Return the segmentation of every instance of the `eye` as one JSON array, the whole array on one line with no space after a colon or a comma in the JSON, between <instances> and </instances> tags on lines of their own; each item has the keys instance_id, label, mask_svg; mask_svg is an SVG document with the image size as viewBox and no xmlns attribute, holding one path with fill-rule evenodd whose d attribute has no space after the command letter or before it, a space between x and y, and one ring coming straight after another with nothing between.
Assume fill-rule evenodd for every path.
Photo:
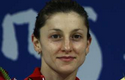
<instances>
[{"instance_id":1,"label":"eye","mask_svg":"<svg viewBox=\"0 0 125 80\"><path fill-rule=\"evenodd\" d=\"M50 37L54 40L59 40L63 37L62 36L58 34L55 34Z\"/></svg>"},{"instance_id":2,"label":"eye","mask_svg":"<svg viewBox=\"0 0 125 80\"><path fill-rule=\"evenodd\" d=\"M83 38L82 37L82 36L78 34L76 34L72 36L72 39L77 41Z\"/></svg>"}]
</instances>

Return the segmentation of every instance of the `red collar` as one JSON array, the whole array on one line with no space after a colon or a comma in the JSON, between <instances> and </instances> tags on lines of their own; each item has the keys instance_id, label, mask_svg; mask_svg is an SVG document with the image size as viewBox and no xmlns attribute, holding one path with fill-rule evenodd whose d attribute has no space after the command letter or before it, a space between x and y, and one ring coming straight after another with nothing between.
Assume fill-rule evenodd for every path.
<instances>
[{"instance_id":1,"label":"red collar","mask_svg":"<svg viewBox=\"0 0 125 80\"><path fill-rule=\"evenodd\" d=\"M38 68L35 68L34 72L29 76L23 80L30 80L28 79L35 80L45 80L45 78L40 72L40 68L36 67ZM76 80L80 80L80 79L76 77Z\"/></svg>"}]
</instances>

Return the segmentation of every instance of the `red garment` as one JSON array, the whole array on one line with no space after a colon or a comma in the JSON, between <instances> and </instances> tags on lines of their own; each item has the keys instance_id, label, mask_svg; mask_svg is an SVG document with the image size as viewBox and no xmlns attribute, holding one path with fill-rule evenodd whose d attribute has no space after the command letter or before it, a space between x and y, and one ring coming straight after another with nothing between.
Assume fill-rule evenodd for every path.
<instances>
[{"instance_id":1,"label":"red garment","mask_svg":"<svg viewBox=\"0 0 125 80\"><path fill-rule=\"evenodd\" d=\"M5 79L2 73L0 71L0 80L5 80Z\"/></svg>"},{"instance_id":2,"label":"red garment","mask_svg":"<svg viewBox=\"0 0 125 80\"><path fill-rule=\"evenodd\" d=\"M28 79L35 80L45 80L45 78L40 72L40 68L36 67L38 68L35 68L34 72L29 76L23 80L30 80ZM76 80L80 80L80 79L76 77Z\"/></svg>"}]
</instances>

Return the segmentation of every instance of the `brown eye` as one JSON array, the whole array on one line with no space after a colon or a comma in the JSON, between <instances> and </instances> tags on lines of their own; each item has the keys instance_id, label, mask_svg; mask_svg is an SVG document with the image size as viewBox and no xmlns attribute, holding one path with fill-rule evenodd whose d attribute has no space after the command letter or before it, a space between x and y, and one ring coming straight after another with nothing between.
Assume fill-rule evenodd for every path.
<instances>
[{"instance_id":1,"label":"brown eye","mask_svg":"<svg viewBox=\"0 0 125 80\"><path fill-rule=\"evenodd\" d=\"M50 37L54 40L60 40L62 38L61 35L55 34Z\"/></svg>"},{"instance_id":2,"label":"brown eye","mask_svg":"<svg viewBox=\"0 0 125 80\"><path fill-rule=\"evenodd\" d=\"M72 39L75 40L79 40L83 37L81 35L77 34L76 34L72 36Z\"/></svg>"}]
</instances>

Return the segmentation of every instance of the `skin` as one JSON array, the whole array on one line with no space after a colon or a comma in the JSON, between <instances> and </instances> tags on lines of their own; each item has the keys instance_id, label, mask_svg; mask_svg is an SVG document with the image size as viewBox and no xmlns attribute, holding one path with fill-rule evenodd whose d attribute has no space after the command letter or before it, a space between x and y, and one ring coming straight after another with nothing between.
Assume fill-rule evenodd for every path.
<instances>
[{"instance_id":1,"label":"skin","mask_svg":"<svg viewBox=\"0 0 125 80\"><path fill-rule=\"evenodd\" d=\"M82 17L78 14L74 12L62 13L64 12L61 12L54 14L47 19L46 23L40 30L40 39L37 39L33 34L32 37L32 41L34 45L34 47L37 52L42 54L41 57L42 61L41 62L42 66L41 67L41 73L45 76L46 80L75 80L76 75L79 67L84 63L86 55L87 55L89 51L89 47L91 42L91 38L87 40L87 30L83 17ZM68 57L68 59L66 58L61 58L64 57ZM72 58L69 58L70 57Z\"/></svg>"}]
</instances>

